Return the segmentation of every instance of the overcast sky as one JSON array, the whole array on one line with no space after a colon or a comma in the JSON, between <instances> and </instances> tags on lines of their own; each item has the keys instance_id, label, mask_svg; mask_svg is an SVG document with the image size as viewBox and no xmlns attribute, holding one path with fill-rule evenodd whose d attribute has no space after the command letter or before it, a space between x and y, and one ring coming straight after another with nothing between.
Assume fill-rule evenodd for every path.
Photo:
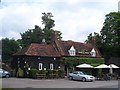
<instances>
[{"instance_id":1,"label":"overcast sky","mask_svg":"<svg viewBox=\"0 0 120 90\"><path fill-rule=\"evenodd\" d=\"M17 39L21 38L20 33L22 33L28 30L29 29L33 29L34 27L34 25L38 25L43 28L41 20L42 12L50 12L52 13L54 17L53 18L55 21L55 25L54 29L57 30L61 31L62 33L63 40L71 40L80 42L84 42L87 38L87 37L91 32L95 32L99 33L103 26L104 18L105 20L105 15L111 12L117 12L118 10L118 1L120 0L1 0L0 9L0 30L1 28L0 38L5 38L5 37Z\"/></svg>"}]
</instances>

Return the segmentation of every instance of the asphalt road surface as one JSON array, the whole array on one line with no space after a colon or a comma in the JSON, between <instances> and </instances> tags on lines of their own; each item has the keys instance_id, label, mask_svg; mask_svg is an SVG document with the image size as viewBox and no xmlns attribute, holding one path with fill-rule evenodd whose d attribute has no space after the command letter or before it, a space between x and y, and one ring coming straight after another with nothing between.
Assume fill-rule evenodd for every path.
<instances>
[{"instance_id":1,"label":"asphalt road surface","mask_svg":"<svg viewBox=\"0 0 120 90\"><path fill-rule=\"evenodd\" d=\"M77 81L73 81L66 79L31 79L15 78L5 78L1 79L0 77L0 80L2 80L2 88L29 88L29 89L30 90L30 88L65 88L67 88L65 89L70 88L72 89L73 88L79 89L79 88L88 90L85 88L118 88L120 87L119 84L118 80L102 81L86 82ZM95 89L90 89L93 90ZM67 90L71 90L69 89ZM120 90L119 88L118 90Z\"/></svg>"}]
</instances>

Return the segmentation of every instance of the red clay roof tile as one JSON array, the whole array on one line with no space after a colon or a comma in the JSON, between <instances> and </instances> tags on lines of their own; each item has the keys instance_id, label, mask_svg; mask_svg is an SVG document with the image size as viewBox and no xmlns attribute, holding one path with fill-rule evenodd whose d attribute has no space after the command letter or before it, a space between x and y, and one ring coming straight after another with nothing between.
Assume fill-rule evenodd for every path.
<instances>
[{"instance_id":1,"label":"red clay roof tile","mask_svg":"<svg viewBox=\"0 0 120 90\"><path fill-rule=\"evenodd\" d=\"M68 50L69 50L73 45L76 51L76 56L90 57L91 56L90 53L93 48L95 48L96 52L96 57L101 57L99 50L91 44L87 44L78 42L70 41L58 41L59 45L58 49L60 46L62 50L61 49L62 53L61 55L65 56L69 56ZM81 54L78 52L89 52L89 54Z\"/></svg>"},{"instance_id":2,"label":"red clay roof tile","mask_svg":"<svg viewBox=\"0 0 120 90\"><path fill-rule=\"evenodd\" d=\"M58 51L56 50L55 49L52 44L46 45L48 44L39 44L34 43L30 44L30 45L19 52L18 52L13 55L21 55L34 56L43 56L46 57L44 56L55 57L60 57L60 55Z\"/></svg>"},{"instance_id":3,"label":"red clay roof tile","mask_svg":"<svg viewBox=\"0 0 120 90\"><path fill-rule=\"evenodd\" d=\"M76 51L76 56L85 57L91 57L90 53L93 48L95 49L96 53L96 57L101 57L101 55L99 51L96 47L91 44L87 44L78 42L70 41L65 41L57 40L57 33L58 32L54 31L51 42L51 44L39 44L33 43L31 44L27 47L16 53L13 55L20 55L35 56L42 56L46 57L44 56L51 57L59 57L66 56L70 56L68 51L73 45Z\"/></svg>"}]
</instances>

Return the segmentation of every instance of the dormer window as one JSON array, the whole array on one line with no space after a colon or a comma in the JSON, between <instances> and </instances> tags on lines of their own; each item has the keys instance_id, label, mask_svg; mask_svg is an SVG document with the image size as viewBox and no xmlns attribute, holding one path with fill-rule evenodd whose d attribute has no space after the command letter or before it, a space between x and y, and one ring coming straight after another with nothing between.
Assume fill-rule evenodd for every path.
<instances>
[{"instance_id":1,"label":"dormer window","mask_svg":"<svg viewBox=\"0 0 120 90\"><path fill-rule=\"evenodd\" d=\"M70 56L75 56L77 54L75 53L76 51L74 47L73 45L70 49L71 50L68 50Z\"/></svg>"},{"instance_id":2,"label":"dormer window","mask_svg":"<svg viewBox=\"0 0 120 90\"><path fill-rule=\"evenodd\" d=\"M94 48L93 48L90 53L92 57L96 57L96 52Z\"/></svg>"}]
</instances>

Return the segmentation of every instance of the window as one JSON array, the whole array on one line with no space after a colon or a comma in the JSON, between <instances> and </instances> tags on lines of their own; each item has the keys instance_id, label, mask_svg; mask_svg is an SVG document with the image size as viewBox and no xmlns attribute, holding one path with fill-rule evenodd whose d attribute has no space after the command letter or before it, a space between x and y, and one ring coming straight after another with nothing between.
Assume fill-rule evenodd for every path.
<instances>
[{"instance_id":1,"label":"window","mask_svg":"<svg viewBox=\"0 0 120 90\"><path fill-rule=\"evenodd\" d=\"M75 74L79 74L76 72L72 73Z\"/></svg>"},{"instance_id":2,"label":"window","mask_svg":"<svg viewBox=\"0 0 120 90\"><path fill-rule=\"evenodd\" d=\"M50 64L50 70L53 70L53 64Z\"/></svg>"},{"instance_id":3,"label":"window","mask_svg":"<svg viewBox=\"0 0 120 90\"><path fill-rule=\"evenodd\" d=\"M75 56L75 49L73 45L70 49L71 50L68 50L70 56Z\"/></svg>"},{"instance_id":4,"label":"window","mask_svg":"<svg viewBox=\"0 0 120 90\"><path fill-rule=\"evenodd\" d=\"M90 53L92 57L96 57L96 52L94 48L93 48Z\"/></svg>"},{"instance_id":5,"label":"window","mask_svg":"<svg viewBox=\"0 0 120 90\"><path fill-rule=\"evenodd\" d=\"M41 63L39 63L39 70L43 70L42 69L43 64Z\"/></svg>"}]
</instances>

